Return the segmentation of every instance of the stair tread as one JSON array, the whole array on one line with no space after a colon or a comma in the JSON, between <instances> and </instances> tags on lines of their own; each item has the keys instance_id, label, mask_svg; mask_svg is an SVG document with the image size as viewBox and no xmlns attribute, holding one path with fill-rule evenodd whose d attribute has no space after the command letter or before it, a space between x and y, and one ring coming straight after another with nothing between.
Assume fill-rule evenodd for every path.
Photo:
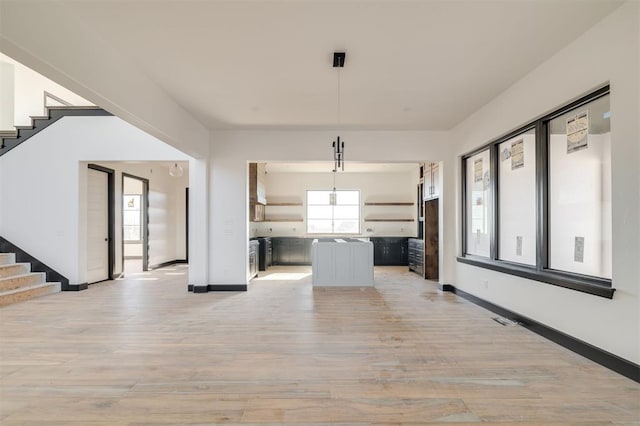
<instances>
[{"instance_id":1,"label":"stair tread","mask_svg":"<svg viewBox=\"0 0 640 426\"><path fill-rule=\"evenodd\" d=\"M27 277L40 274L45 275L47 274L43 272L28 272L30 273L15 275L8 277L0 277L0 281Z\"/></svg>"},{"instance_id":2,"label":"stair tread","mask_svg":"<svg viewBox=\"0 0 640 426\"><path fill-rule=\"evenodd\" d=\"M45 116L31 116L29 117L33 120L47 120L51 117Z\"/></svg>"},{"instance_id":3,"label":"stair tread","mask_svg":"<svg viewBox=\"0 0 640 426\"><path fill-rule=\"evenodd\" d=\"M0 268L13 267L11 266L22 265L30 265L30 263L28 262L15 262L11 263L5 264L0 264Z\"/></svg>"},{"instance_id":4,"label":"stair tread","mask_svg":"<svg viewBox=\"0 0 640 426\"><path fill-rule=\"evenodd\" d=\"M23 292L35 289L53 286L60 285L60 282L46 282L44 283L35 284L28 286L22 287L15 289L4 291L0 291L0 296L2 296L14 294Z\"/></svg>"}]
</instances>

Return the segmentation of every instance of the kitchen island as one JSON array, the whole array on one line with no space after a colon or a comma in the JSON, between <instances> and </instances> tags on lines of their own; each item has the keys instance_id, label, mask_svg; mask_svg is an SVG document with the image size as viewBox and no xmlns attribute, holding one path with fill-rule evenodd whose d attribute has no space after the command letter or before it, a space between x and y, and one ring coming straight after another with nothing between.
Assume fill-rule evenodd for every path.
<instances>
[{"instance_id":1,"label":"kitchen island","mask_svg":"<svg viewBox=\"0 0 640 426\"><path fill-rule=\"evenodd\" d=\"M373 243L364 239L350 238L323 238L314 240L312 244L312 280L313 286L374 286Z\"/></svg>"}]
</instances>

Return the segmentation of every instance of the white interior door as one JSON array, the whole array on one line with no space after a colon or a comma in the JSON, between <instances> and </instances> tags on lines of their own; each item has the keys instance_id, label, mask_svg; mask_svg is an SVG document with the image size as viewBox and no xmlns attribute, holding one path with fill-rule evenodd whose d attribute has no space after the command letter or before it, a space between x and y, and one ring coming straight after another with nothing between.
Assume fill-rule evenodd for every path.
<instances>
[{"instance_id":1,"label":"white interior door","mask_svg":"<svg viewBox=\"0 0 640 426\"><path fill-rule=\"evenodd\" d=\"M88 203L87 214L87 236L88 240L87 245L88 249L87 256L87 278L89 284L108 279L108 249L109 245L108 238L108 175L104 172L92 169L88 169L87 199Z\"/></svg>"}]
</instances>

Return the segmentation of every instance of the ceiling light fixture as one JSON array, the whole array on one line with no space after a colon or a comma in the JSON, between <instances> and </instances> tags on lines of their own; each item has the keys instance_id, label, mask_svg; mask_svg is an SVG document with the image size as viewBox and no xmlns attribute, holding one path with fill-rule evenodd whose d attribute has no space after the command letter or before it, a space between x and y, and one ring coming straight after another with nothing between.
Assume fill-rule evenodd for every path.
<instances>
[{"instance_id":1,"label":"ceiling light fixture","mask_svg":"<svg viewBox=\"0 0 640 426\"><path fill-rule=\"evenodd\" d=\"M183 170L182 166L181 166L176 163L174 163L174 165L169 168L169 175L173 177L181 177L183 174Z\"/></svg>"},{"instance_id":2,"label":"ceiling light fixture","mask_svg":"<svg viewBox=\"0 0 640 426\"><path fill-rule=\"evenodd\" d=\"M346 52L334 52L333 57L333 67L338 69L337 88L337 99L338 121L338 125L341 125L341 120L340 75L340 69L344 67L346 56ZM341 141L340 136L337 136L337 138L332 144L334 156L334 167L333 172L336 173L340 169L344 172L344 141Z\"/></svg>"}]
</instances>

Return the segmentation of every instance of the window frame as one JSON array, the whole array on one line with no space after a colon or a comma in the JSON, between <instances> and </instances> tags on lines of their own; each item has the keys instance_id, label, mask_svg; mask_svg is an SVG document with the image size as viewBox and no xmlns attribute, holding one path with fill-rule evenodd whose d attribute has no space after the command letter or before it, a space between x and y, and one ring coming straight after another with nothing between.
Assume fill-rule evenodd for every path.
<instances>
[{"instance_id":1,"label":"window frame","mask_svg":"<svg viewBox=\"0 0 640 426\"><path fill-rule=\"evenodd\" d=\"M337 190L331 189L306 189L305 211L306 223L305 230L307 234L314 235L340 235L344 234L351 235L357 235L361 234L362 203L361 202L361 191L358 189L341 189ZM342 192L357 192L358 196L358 217L346 220L351 220L356 219L358 228L357 228L356 232L335 232L335 212L333 207L338 206L356 206L356 204L326 204L326 206L332 207L332 213L331 217L332 225L332 232L313 232L309 230L310 219L308 215L309 211L309 192L333 192L337 193ZM312 204L312 206L325 206L325 204ZM313 218L316 220L328 220L326 219Z\"/></svg>"},{"instance_id":2,"label":"window frame","mask_svg":"<svg viewBox=\"0 0 640 426\"><path fill-rule=\"evenodd\" d=\"M607 84L523 125L465 154L460 157L461 173L461 239L462 254L456 258L458 262L472 265L586 293L612 299L615 290L610 279L591 276L549 268L549 203L548 199L549 185L549 122L571 110L578 108L604 96L610 95L610 86ZM531 129L535 130L536 174L536 265L532 266L498 259L499 226L499 199L498 152L500 144ZM467 193L467 160L477 154L490 149L490 184L489 191L492 204L490 243L490 254L488 258L467 253L467 222L468 218Z\"/></svg>"}]
</instances>

